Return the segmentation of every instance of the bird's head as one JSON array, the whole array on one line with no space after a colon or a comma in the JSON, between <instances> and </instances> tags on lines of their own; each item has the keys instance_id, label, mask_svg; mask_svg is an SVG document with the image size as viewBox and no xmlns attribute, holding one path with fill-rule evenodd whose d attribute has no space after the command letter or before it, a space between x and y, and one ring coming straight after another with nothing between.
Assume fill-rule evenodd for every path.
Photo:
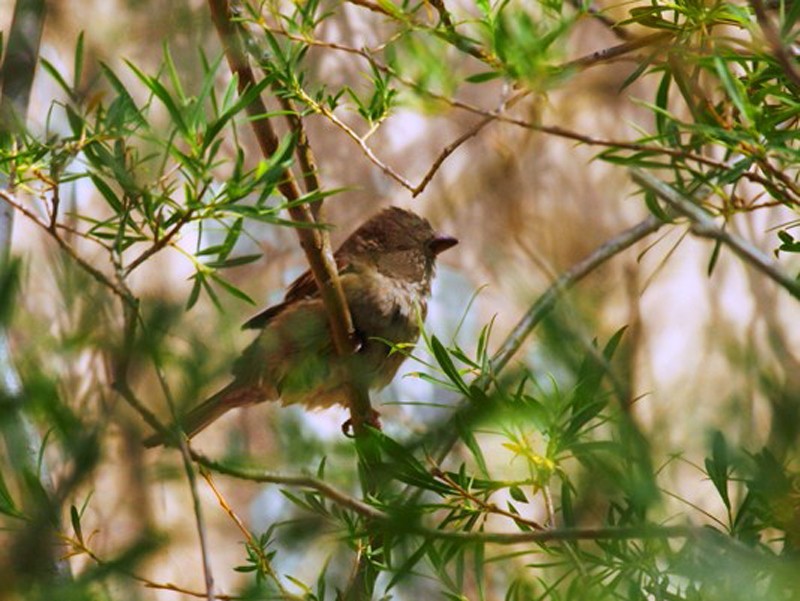
<instances>
[{"instance_id":1,"label":"bird's head","mask_svg":"<svg viewBox=\"0 0 800 601\"><path fill-rule=\"evenodd\" d=\"M345 241L339 251L351 264L374 265L383 275L426 285L430 282L436 258L439 254L457 244L456 238L436 232L426 219L410 211L396 207L390 207L378 213L363 224Z\"/></svg>"}]
</instances>

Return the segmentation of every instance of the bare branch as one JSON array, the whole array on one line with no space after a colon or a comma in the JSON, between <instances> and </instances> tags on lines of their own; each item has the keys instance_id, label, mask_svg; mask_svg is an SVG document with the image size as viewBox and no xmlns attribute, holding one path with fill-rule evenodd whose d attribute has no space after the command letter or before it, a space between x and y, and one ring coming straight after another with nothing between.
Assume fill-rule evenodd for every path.
<instances>
[{"instance_id":1,"label":"bare branch","mask_svg":"<svg viewBox=\"0 0 800 601\"><path fill-rule=\"evenodd\" d=\"M138 267L155 254L170 244L180 231L191 219L193 215L193 210L188 209L165 235L158 239L125 267L123 271L122 277L125 278Z\"/></svg>"},{"instance_id":2,"label":"bare branch","mask_svg":"<svg viewBox=\"0 0 800 601\"><path fill-rule=\"evenodd\" d=\"M274 569L270 558L266 556L257 540L236 513L224 497L214 482L207 468L200 465L200 470L201 474L212 491L223 510L224 510L247 540L250 547L253 552L257 553L261 565L261 569L269 576L275 585L280 591L283 599L294 601L303 601L304 597L293 594L286 589Z\"/></svg>"},{"instance_id":3,"label":"bare branch","mask_svg":"<svg viewBox=\"0 0 800 601\"><path fill-rule=\"evenodd\" d=\"M322 115L341 130L357 144L365 156L388 176L399 184L413 193L416 187L407 179L381 160L363 138L349 126L336 116L334 112L327 107L317 102L312 98L302 89L298 88L296 92L301 99L316 112Z\"/></svg>"},{"instance_id":4,"label":"bare branch","mask_svg":"<svg viewBox=\"0 0 800 601\"><path fill-rule=\"evenodd\" d=\"M438 156L433 162L427 172L423 177L420 182L412 191L412 196L416 197L421 194L433 178L447 158L468 140L478 135L484 127L495 121L494 117L485 117L476 124L457 138L442 150Z\"/></svg>"},{"instance_id":5,"label":"bare branch","mask_svg":"<svg viewBox=\"0 0 800 601\"><path fill-rule=\"evenodd\" d=\"M336 503L361 515L369 518L381 520L389 520L389 515L339 490L322 480L303 475L280 475L253 468L235 467L212 460L192 449L191 456L195 461L209 470L241 479L257 482L278 484L315 490Z\"/></svg>"},{"instance_id":6,"label":"bare branch","mask_svg":"<svg viewBox=\"0 0 800 601\"><path fill-rule=\"evenodd\" d=\"M530 308L509 334L491 359L489 371L494 377L502 370L521 347L525 340L552 308L560 297L570 288L606 261L659 229L664 224L652 215L607 241L595 249L590 255L561 274Z\"/></svg>"},{"instance_id":7,"label":"bare branch","mask_svg":"<svg viewBox=\"0 0 800 601\"><path fill-rule=\"evenodd\" d=\"M638 169L632 169L631 174L634 181L646 189L654 193L663 200L677 213L688 218L692 224L692 232L699 236L719 241L729 247L746 262L776 282L800 301L800 282L783 271L778 264L766 254L739 236L723 229L717 225L711 215L702 208L697 201L686 196L671 186L649 173Z\"/></svg>"},{"instance_id":8,"label":"bare branch","mask_svg":"<svg viewBox=\"0 0 800 601\"><path fill-rule=\"evenodd\" d=\"M16 199L15 195L9 191L4 189L0 189L0 198L49 234L51 238L55 240L64 252L74 260L80 268L87 272L92 278L107 288L127 304L133 302L129 294L121 287L79 255L77 251L60 236L56 228L52 228L48 223L42 221L31 211Z\"/></svg>"},{"instance_id":9,"label":"bare branch","mask_svg":"<svg viewBox=\"0 0 800 601\"><path fill-rule=\"evenodd\" d=\"M656 46L674 37L673 32L661 32L632 39L621 44L600 50L580 58L569 61L563 64L560 68L572 68L583 69L596 64L606 62L620 57L642 48L652 46Z\"/></svg>"},{"instance_id":10,"label":"bare branch","mask_svg":"<svg viewBox=\"0 0 800 601\"><path fill-rule=\"evenodd\" d=\"M199 540L206 591L206 597L208 601L215 601L216 597L214 580L210 560L208 540L202 508L197 488L196 476L187 441L182 439L179 446L183 460L184 468L188 479Z\"/></svg>"}]
</instances>

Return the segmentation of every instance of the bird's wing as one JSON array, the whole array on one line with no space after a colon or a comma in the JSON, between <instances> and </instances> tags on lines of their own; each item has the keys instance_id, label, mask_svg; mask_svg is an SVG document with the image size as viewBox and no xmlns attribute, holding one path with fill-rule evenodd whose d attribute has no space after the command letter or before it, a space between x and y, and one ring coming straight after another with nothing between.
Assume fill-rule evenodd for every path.
<instances>
[{"instance_id":1,"label":"bird's wing","mask_svg":"<svg viewBox=\"0 0 800 601\"><path fill-rule=\"evenodd\" d=\"M242 329L263 329L274 317L282 312L286 307L288 303L284 301L276 305L274 305L262 311L251 318L243 324Z\"/></svg>"},{"instance_id":2,"label":"bird's wing","mask_svg":"<svg viewBox=\"0 0 800 601\"><path fill-rule=\"evenodd\" d=\"M276 316L285 310L287 306L294 302L302 299L316 297L319 293L316 283L310 270L306 270L289 285L283 301L264 310L249 319L242 327L242 329L262 329ZM347 260L341 257L341 253L336 252L335 259L337 269L339 274L342 275L348 272L349 264Z\"/></svg>"}]
</instances>

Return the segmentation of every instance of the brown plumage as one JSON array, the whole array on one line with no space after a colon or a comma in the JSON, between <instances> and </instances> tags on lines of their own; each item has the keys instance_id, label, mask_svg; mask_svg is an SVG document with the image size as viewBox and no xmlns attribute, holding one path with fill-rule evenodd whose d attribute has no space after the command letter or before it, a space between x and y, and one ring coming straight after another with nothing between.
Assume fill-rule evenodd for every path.
<instances>
[{"instance_id":1,"label":"brown plumage","mask_svg":"<svg viewBox=\"0 0 800 601\"><path fill-rule=\"evenodd\" d=\"M341 281L361 346L358 352L348 358L338 358L331 340L327 315L312 275L307 270L290 285L283 301L252 317L243 327L261 330L233 366L234 381L181 418L181 426L190 438L230 409L266 401L281 400L284 405L299 403L311 408L324 408L336 404L346 405L343 387L345 374L355 378L354 384L365 389L380 389L391 381L404 358L400 353L391 354L388 343L414 343L419 336L418 319L426 314L436 256L457 243L455 238L437 234L427 220L409 211L394 207L383 210L359 227L334 254ZM147 446L162 444L164 439L157 434L144 441ZM353 362L348 370L345 361Z\"/></svg>"}]
</instances>

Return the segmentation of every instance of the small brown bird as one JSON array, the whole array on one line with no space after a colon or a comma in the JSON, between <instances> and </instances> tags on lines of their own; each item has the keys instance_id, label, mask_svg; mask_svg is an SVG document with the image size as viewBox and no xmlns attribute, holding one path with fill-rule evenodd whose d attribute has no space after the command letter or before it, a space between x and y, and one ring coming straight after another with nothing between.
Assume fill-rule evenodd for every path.
<instances>
[{"instance_id":1,"label":"small brown bird","mask_svg":"<svg viewBox=\"0 0 800 601\"><path fill-rule=\"evenodd\" d=\"M311 408L326 408L335 404L346 405L345 377L355 378L354 384L365 390L382 388L391 381L405 357L400 353L390 354L390 344L415 343L419 336L418 318L425 318L437 254L457 244L456 238L436 233L428 221L412 212L394 207L378 213L358 228L335 253L335 259L360 345L359 351L349 358L340 358L333 347L326 311L311 273L306 271L290 285L282 302L263 311L248 321L243 327L261 331L232 367L234 381L181 418L181 427L190 438L233 408L280 399L284 405L299 403ZM165 442L159 433L145 440L145 445L151 447Z\"/></svg>"}]
</instances>

